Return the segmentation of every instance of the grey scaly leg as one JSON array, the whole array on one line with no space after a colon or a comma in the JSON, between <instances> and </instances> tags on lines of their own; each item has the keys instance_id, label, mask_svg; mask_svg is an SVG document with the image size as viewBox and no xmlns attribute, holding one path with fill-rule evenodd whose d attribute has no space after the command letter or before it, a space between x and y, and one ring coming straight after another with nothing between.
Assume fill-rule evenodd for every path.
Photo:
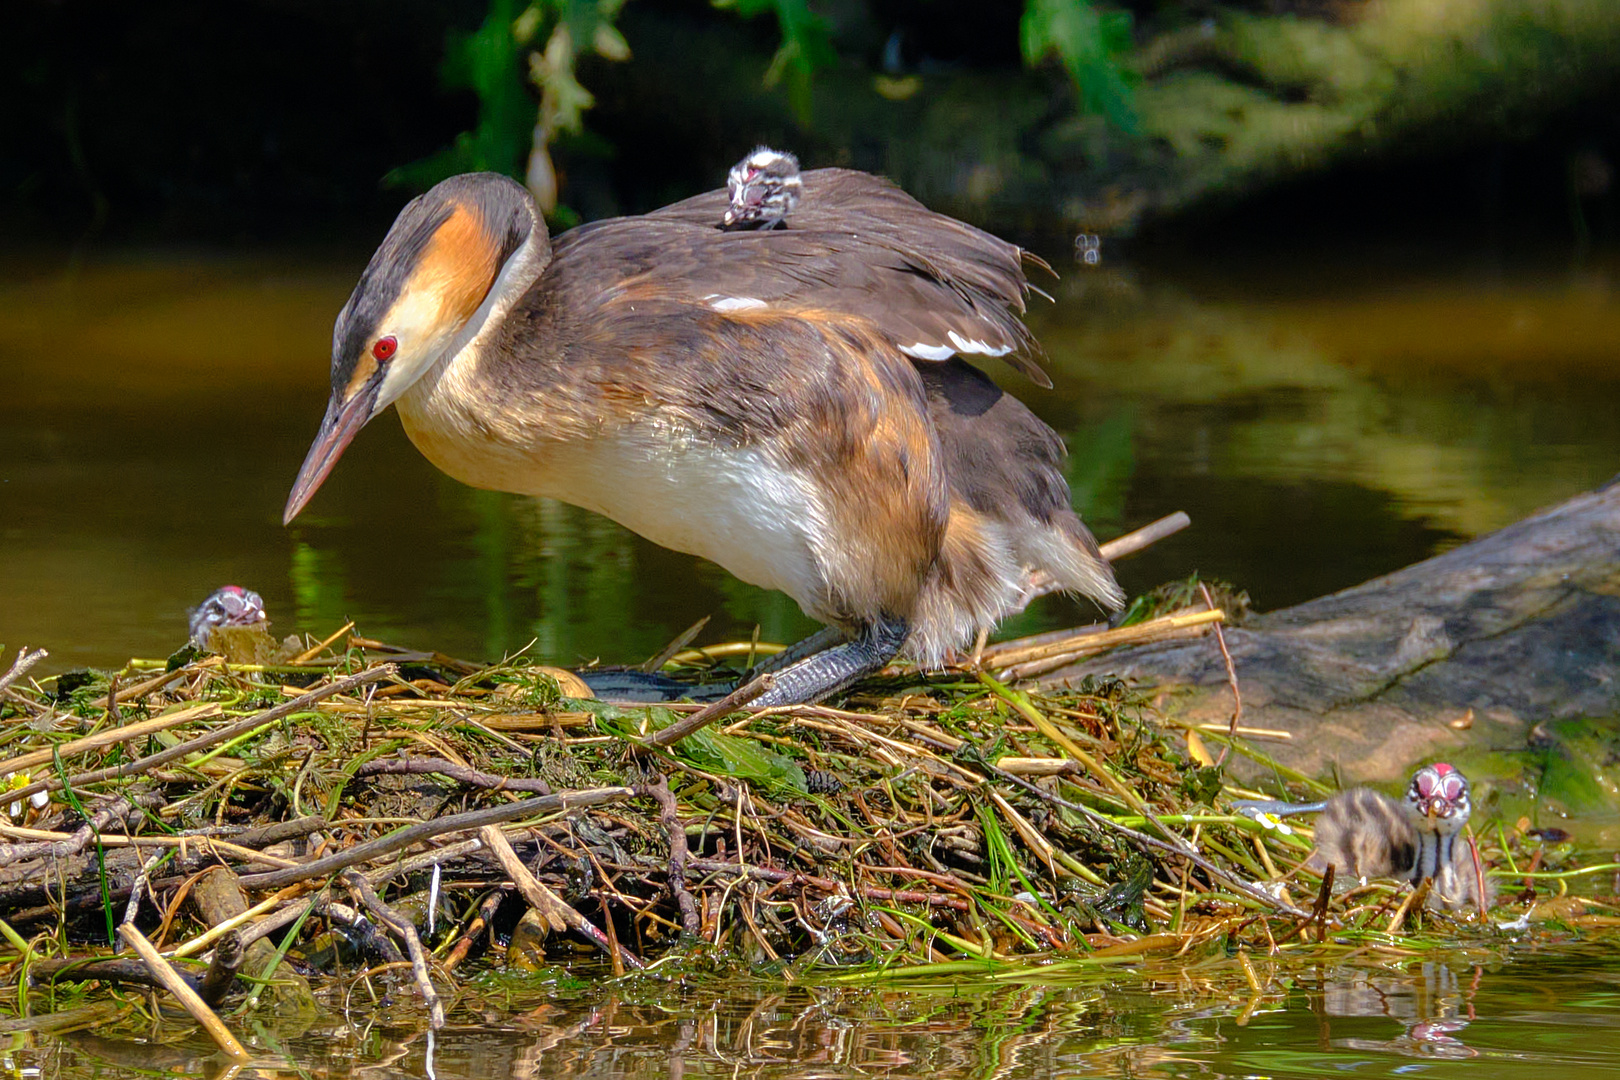
<instances>
[{"instance_id":1,"label":"grey scaly leg","mask_svg":"<svg viewBox=\"0 0 1620 1080\"><path fill-rule=\"evenodd\" d=\"M768 691L748 704L750 708L759 708L780 705L813 703L853 685L865 677L883 668L899 651L909 632L909 625L904 620L886 619L866 628L856 637L789 664L774 673L774 686Z\"/></svg>"},{"instance_id":2,"label":"grey scaly leg","mask_svg":"<svg viewBox=\"0 0 1620 1080\"><path fill-rule=\"evenodd\" d=\"M1321 812L1326 806L1326 802L1302 803L1268 800L1241 800L1232 802L1233 809L1242 814L1253 817L1263 814L1270 814L1276 816L1288 816L1300 814Z\"/></svg>"},{"instance_id":3,"label":"grey scaly leg","mask_svg":"<svg viewBox=\"0 0 1620 1080\"><path fill-rule=\"evenodd\" d=\"M777 680L773 690L749 703L750 707L807 703L819 700L849 686L883 667L898 651L910 629L903 621L888 621L868 629L850 641L838 628L826 627L755 666L735 685L720 683L698 686L676 680L662 674L622 669L577 671L578 676L603 700L633 703L672 701L684 697L698 702L717 700L760 674L773 674Z\"/></svg>"},{"instance_id":4,"label":"grey scaly leg","mask_svg":"<svg viewBox=\"0 0 1620 1080\"><path fill-rule=\"evenodd\" d=\"M810 656L826 650L847 640L845 633L836 627L828 626L799 641L786 649L755 664L739 681L738 686L761 674L774 673Z\"/></svg>"}]
</instances>

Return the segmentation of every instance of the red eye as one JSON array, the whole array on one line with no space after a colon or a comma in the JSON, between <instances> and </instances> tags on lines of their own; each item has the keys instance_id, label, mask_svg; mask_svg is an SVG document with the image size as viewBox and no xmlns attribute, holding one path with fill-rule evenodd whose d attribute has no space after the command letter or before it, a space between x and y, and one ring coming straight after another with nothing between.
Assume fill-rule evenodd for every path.
<instances>
[{"instance_id":1,"label":"red eye","mask_svg":"<svg viewBox=\"0 0 1620 1080\"><path fill-rule=\"evenodd\" d=\"M372 355L379 362L387 361L393 356L397 349L397 341L392 335L377 340L372 347Z\"/></svg>"}]
</instances>

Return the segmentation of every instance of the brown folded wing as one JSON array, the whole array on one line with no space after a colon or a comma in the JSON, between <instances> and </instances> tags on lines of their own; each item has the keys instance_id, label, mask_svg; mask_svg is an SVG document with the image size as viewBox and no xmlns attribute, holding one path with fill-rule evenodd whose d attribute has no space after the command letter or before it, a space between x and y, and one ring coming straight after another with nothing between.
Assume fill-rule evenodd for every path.
<instances>
[{"instance_id":1,"label":"brown folded wing","mask_svg":"<svg viewBox=\"0 0 1620 1080\"><path fill-rule=\"evenodd\" d=\"M812 319L817 310L856 316L869 322L891 343L918 361L941 361L953 355L999 356L1041 386L1051 385L1039 364L1040 348L1019 317L1024 312L1026 252L989 234L929 210L886 181L848 170L826 169L804 173L804 199L782 230L726 232L717 227L727 202L724 191L700 195L641 217L612 219L583 226L557 237L553 262L543 276L565 310L580 311L606 303L656 299L705 304L719 311L769 307L801 311Z\"/></svg>"}]
</instances>

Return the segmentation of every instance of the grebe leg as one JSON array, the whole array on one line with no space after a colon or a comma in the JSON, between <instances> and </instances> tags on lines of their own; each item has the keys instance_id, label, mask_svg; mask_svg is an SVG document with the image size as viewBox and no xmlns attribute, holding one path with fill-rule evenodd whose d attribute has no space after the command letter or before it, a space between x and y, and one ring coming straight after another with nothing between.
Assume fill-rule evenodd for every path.
<instances>
[{"instance_id":1,"label":"grebe leg","mask_svg":"<svg viewBox=\"0 0 1620 1080\"><path fill-rule=\"evenodd\" d=\"M660 673L622 668L597 669L586 668L573 671L598 699L608 702L639 704L669 702L687 698L696 702L719 700L736 687L729 683L696 684L682 681Z\"/></svg>"},{"instance_id":2,"label":"grebe leg","mask_svg":"<svg viewBox=\"0 0 1620 1080\"><path fill-rule=\"evenodd\" d=\"M755 666L736 683L689 684L660 673L625 669L586 669L575 672L601 699L631 703L655 703L686 698L699 702L717 700L761 674L775 675L774 689L749 703L750 708L814 702L852 685L865 676L881 669L897 654L910 629L904 621L887 620L869 628L851 640L839 630L828 626Z\"/></svg>"},{"instance_id":3,"label":"grebe leg","mask_svg":"<svg viewBox=\"0 0 1620 1080\"><path fill-rule=\"evenodd\" d=\"M749 704L752 709L779 705L812 703L853 685L861 679L883 668L899 651L911 629L903 619L884 619L864 629L857 637L788 664L774 673L774 686Z\"/></svg>"},{"instance_id":4,"label":"grebe leg","mask_svg":"<svg viewBox=\"0 0 1620 1080\"><path fill-rule=\"evenodd\" d=\"M739 681L739 686L762 674L772 674L808 657L840 644L848 640L844 632L835 627L828 626L799 641L780 652L764 659L752 667Z\"/></svg>"},{"instance_id":5,"label":"grebe leg","mask_svg":"<svg viewBox=\"0 0 1620 1080\"><path fill-rule=\"evenodd\" d=\"M834 627L825 627L754 666L735 683L694 684L676 679L662 673L622 668L600 669L580 669L575 672L598 697L604 700L637 703L658 703L678 700L684 697L696 702L716 701L760 674L774 673L846 641L846 634Z\"/></svg>"},{"instance_id":6,"label":"grebe leg","mask_svg":"<svg viewBox=\"0 0 1620 1080\"><path fill-rule=\"evenodd\" d=\"M1298 803L1270 800L1241 800L1232 802L1233 809L1242 814L1256 818L1261 814L1270 814L1276 816L1288 816L1309 813L1318 813L1324 810L1327 805L1326 801L1307 803Z\"/></svg>"}]
</instances>

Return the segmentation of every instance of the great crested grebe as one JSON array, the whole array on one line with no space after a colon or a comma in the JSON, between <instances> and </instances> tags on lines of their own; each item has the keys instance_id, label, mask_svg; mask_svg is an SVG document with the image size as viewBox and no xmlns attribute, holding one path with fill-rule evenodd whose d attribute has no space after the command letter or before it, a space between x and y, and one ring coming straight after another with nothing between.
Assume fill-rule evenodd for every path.
<instances>
[{"instance_id":1,"label":"great crested grebe","mask_svg":"<svg viewBox=\"0 0 1620 1080\"><path fill-rule=\"evenodd\" d=\"M878 669L900 652L934 665L1015 608L1041 574L1112 609L1124 599L1094 540L1070 505L1059 436L960 355L1001 357L1044 386L1038 346L1021 320L1026 286L1021 248L926 208L887 182L863 173L825 168L800 176L806 199L789 230L719 230L727 193L714 191L642 216L604 220L572 229L552 242L528 191L503 175L471 174L447 179L403 209L335 322L330 405L285 506L288 523L304 508L358 429L392 403L414 444L445 473L473 486L559 499L605 515L661 545L712 560L747 582L785 592L831 630L809 639L823 649L782 664L759 706L820 700Z\"/></svg>"},{"instance_id":2,"label":"great crested grebe","mask_svg":"<svg viewBox=\"0 0 1620 1080\"><path fill-rule=\"evenodd\" d=\"M802 184L799 161L793 154L759 146L730 170L726 181L729 203L721 218L721 227L773 229L780 226L798 204L802 195Z\"/></svg>"},{"instance_id":3,"label":"great crested grebe","mask_svg":"<svg viewBox=\"0 0 1620 1080\"><path fill-rule=\"evenodd\" d=\"M1381 877L1403 879L1415 884L1432 877L1431 898L1438 905L1455 908L1478 903L1479 884L1468 845L1456 843L1471 815L1470 787L1464 774L1442 761L1417 769L1401 802L1368 788L1350 788L1323 802L1306 804L1246 801L1234 805L1248 813L1290 814L1320 812L1315 827L1315 847L1306 864L1319 872L1332 865L1339 880L1354 882ZM1487 907L1492 896L1487 883Z\"/></svg>"}]
</instances>

